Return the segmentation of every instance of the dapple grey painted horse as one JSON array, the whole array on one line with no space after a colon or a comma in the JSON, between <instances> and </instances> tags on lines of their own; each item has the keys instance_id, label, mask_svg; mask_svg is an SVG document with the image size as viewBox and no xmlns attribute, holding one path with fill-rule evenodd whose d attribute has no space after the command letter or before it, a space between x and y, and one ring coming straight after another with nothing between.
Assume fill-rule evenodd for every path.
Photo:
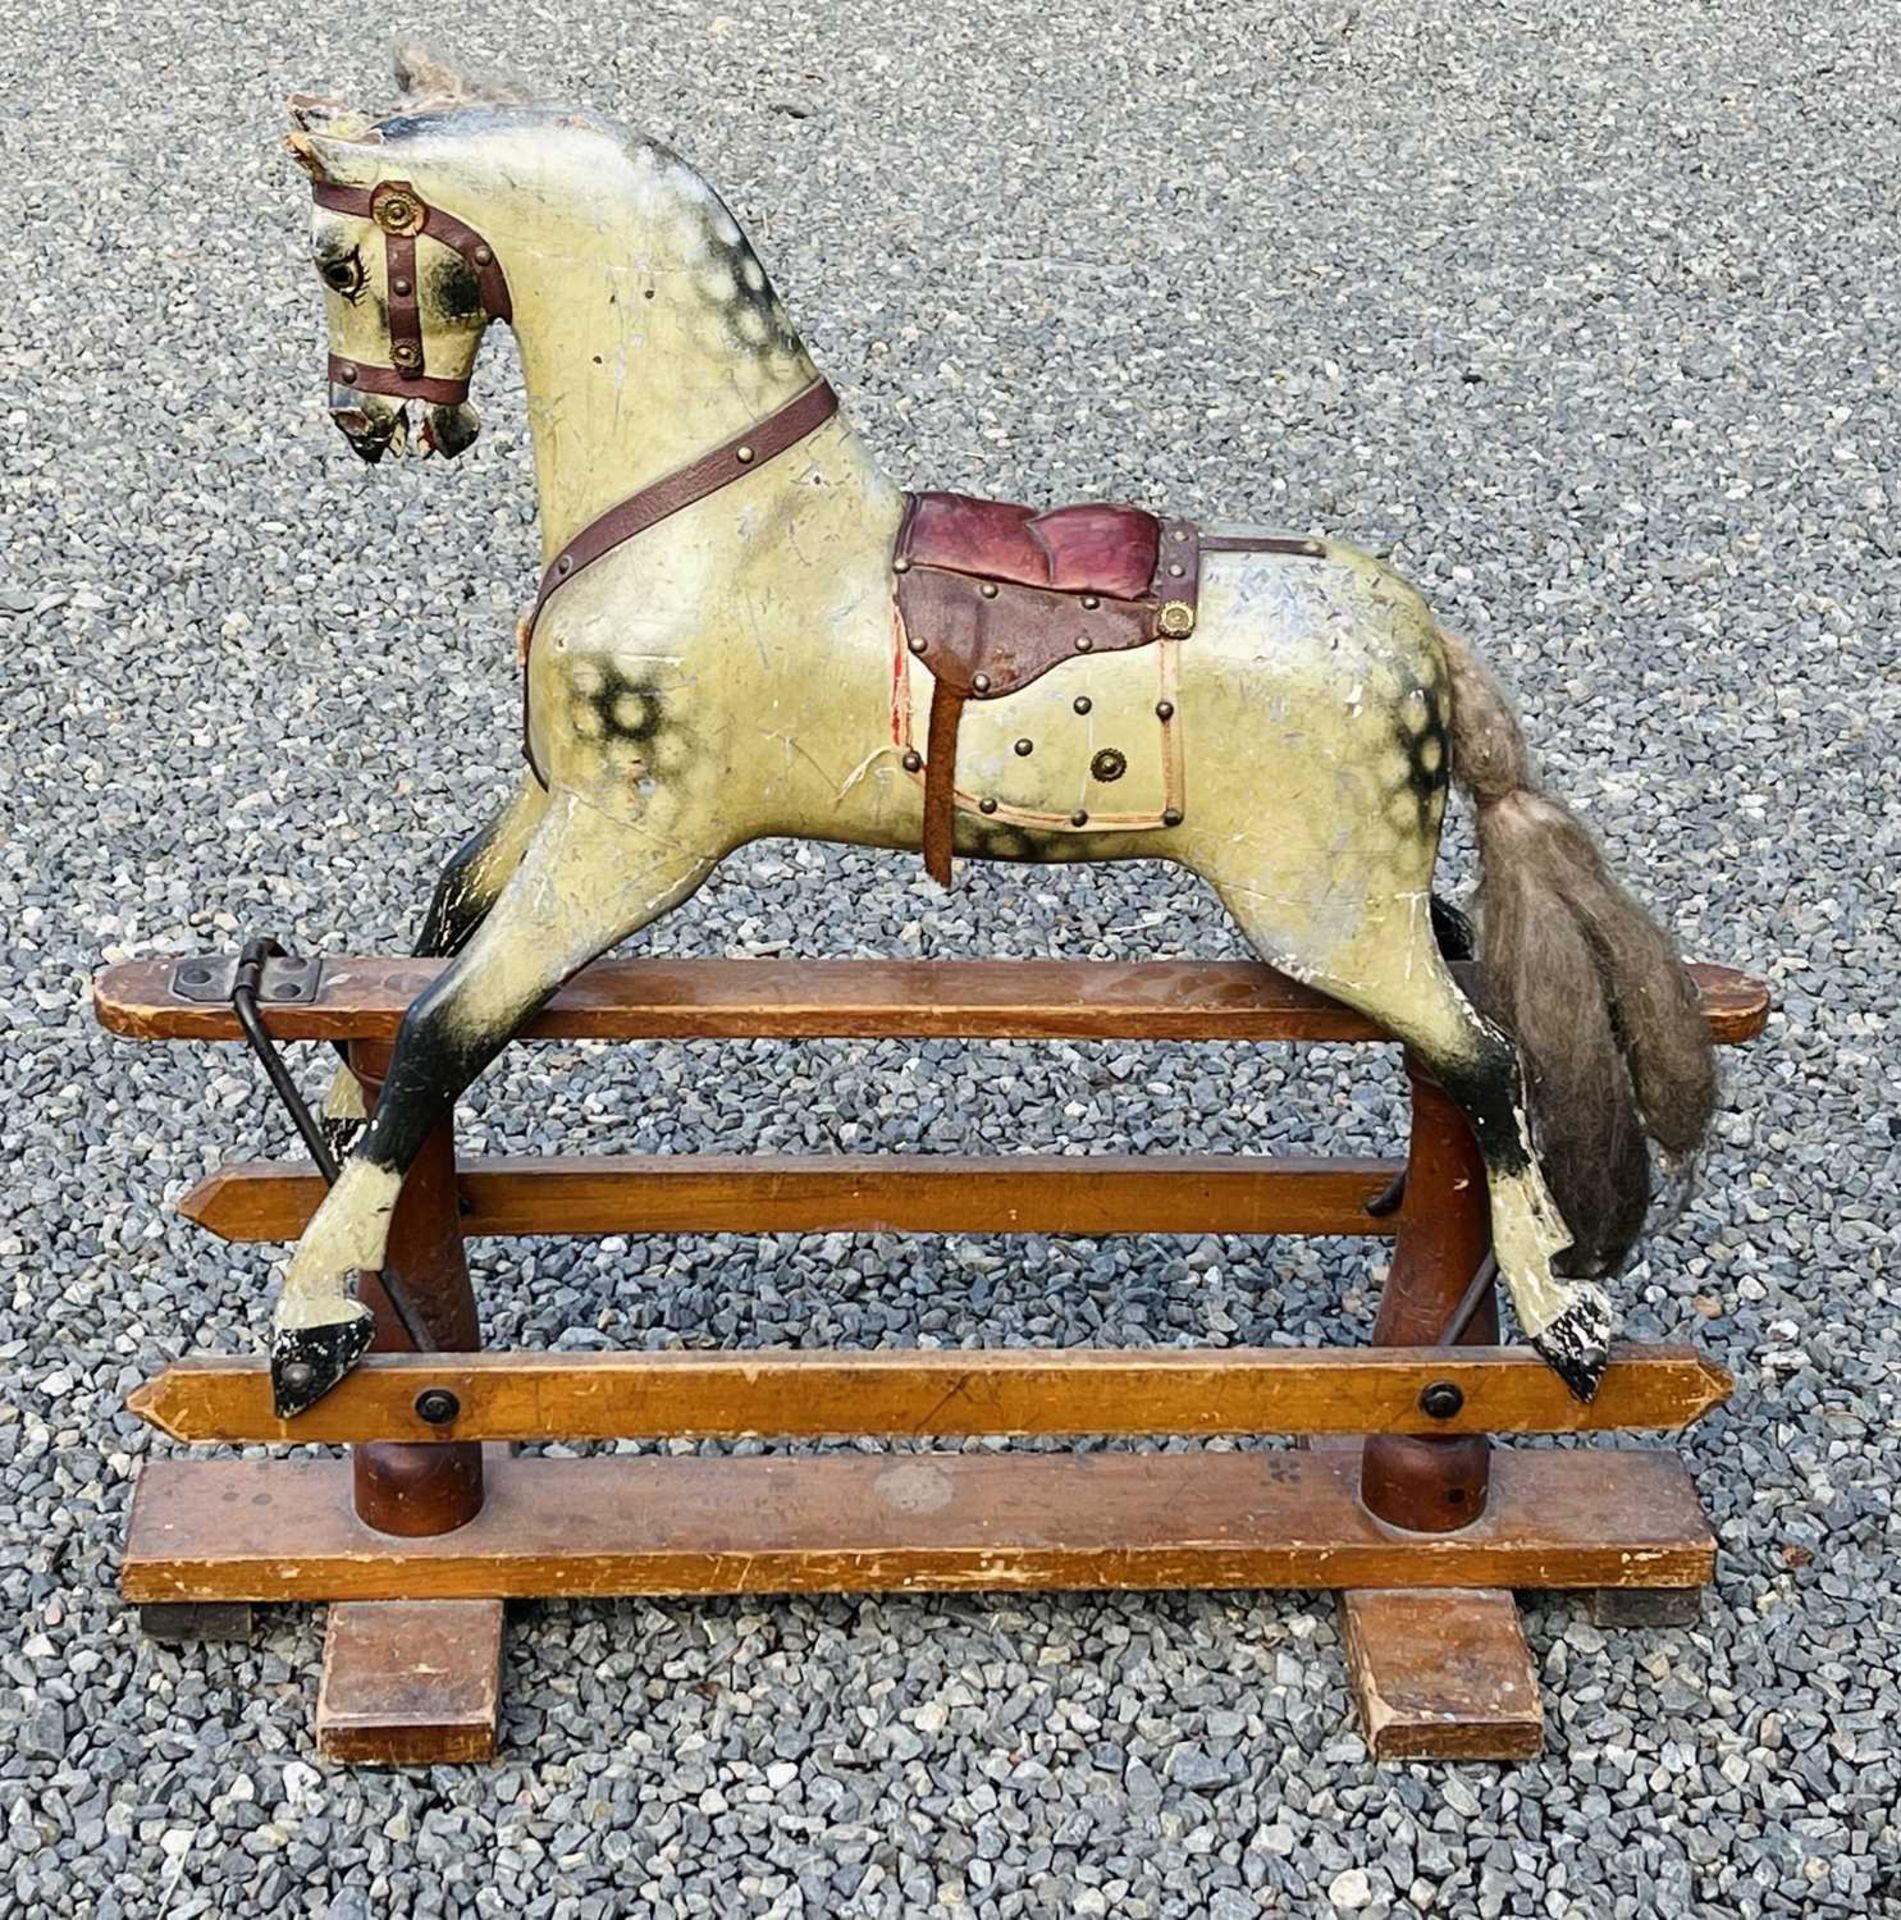
<instances>
[{"instance_id":1,"label":"dapple grey painted horse","mask_svg":"<svg viewBox=\"0 0 1901 1920\"><path fill-rule=\"evenodd\" d=\"M794 835L883 848L915 848L927 830L915 709L931 682L894 620L894 551L908 502L838 411L738 224L706 182L672 152L580 113L473 93L436 68L430 93L380 121L312 101L293 102L292 150L314 183L313 262L328 295L333 415L359 454L374 460L404 431L413 398L430 445L459 453L478 429L465 395L485 329L510 321L525 372L546 575L527 670L529 770L499 816L466 843L440 882L421 944L455 962L406 1015L380 1103L291 1259L277 1309L272 1362L280 1411L305 1407L354 1365L370 1334L351 1276L383 1266L388 1223L405 1173L432 1123L569 974L685 900L731 850L762 835ZM1264 961L1362 1011L1405 1042L1471 1118L1487 1169L1497 1265L1523 1331L1580 1395L1592 1393L1607 1359L1612 1314L1601 1287L1641 1225L1650 1177L1645 1134L1674 1156L1692 1153L1710 1116L1715 1082L1695 995L1667 937L1610 878L1576 817L1533 784L1516 718L1483 667L1394 572L1338 541L1225 544L1209 527L1194 608L1157 611L1151 646L1077 654L1003 700L971 702L956 742L955 848L966 856L1035 861L1168 858L1209 881ZM1430 889L1448 780L1457 777L1478 801L1488 1012L1460 992L1435 940Z\"/></svg>"}]
</instances>

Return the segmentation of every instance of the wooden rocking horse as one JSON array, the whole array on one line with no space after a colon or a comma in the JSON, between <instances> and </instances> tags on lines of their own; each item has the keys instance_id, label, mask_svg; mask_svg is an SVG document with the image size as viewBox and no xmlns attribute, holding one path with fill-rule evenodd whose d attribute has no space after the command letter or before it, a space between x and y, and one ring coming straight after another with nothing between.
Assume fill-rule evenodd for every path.
<instances>
[{"instance_id":1,"label":"wooden rocking horse","mask_svg":"<svg viewBox=\"0 0 1901 1920\"><path fill-rule=\"evenodd\" d=\"M1715 1073L1694 989L1668 938L1612 880L1577 818L1533 784L1517 720L1482 666L1394 572L1340 542L1195 526L1125 506L1029 510L894 487L839 411L736 221L691 166L590 116L451 90L379 122L299 101L291 148L314 182L313 259L328 295L332 416L363 458L380 459L421 402L429 444L455 454L477 434L466 396L483 334L499 318L516 331L532 427L545 573L524 624L527 772L500 817L464 845L438 885L420 951L456 959L405 1018L378 1107L291 1260L277 1305L273 1374L281 1413L309 1407L348 1372L372 1337L351 1276L384 1269L388 1221L412 1158L444 1109L571 974L683 901L734 847L773 834L924 851L944 880L952 854L1020 861L1168 858L1209 880L1265 962L1359 1011L1404 1042L1468 1117L1484 1156L1498 1269L1526 1337L1584 1398L1608 1360L1611 1312L1600 1286L1641 1226L1650 1184L1645 1134L1678 1159L1694 1153L1712 1111ZM1430 891L1446 787L1457 777L1478 802L1489 1018L1456 985L1436 938Z\"/></svg>"},{"instance_id":2,"label":"wooden rocking horse","mask_svg":"<svg viewBox=\"0 0 1901 1920\"><path fill-rule=\"evenodd\" d=\"M1645 1223L1653 1145L1679 1164L1696 1154L1715 1101L1711 1043L1759 1031L1767 997L1741 975L1683 965L1666 933L1612 879L1578 818L1534 783L1518 721L1483 665L1391 570L1344 544L1095 504L1049 510L894 487L839 410L734 219L686 162L587 115L482 93L432 65L402 111L380 120L300 99L289 144L314 185L313 258L328 297L330 410L357 453L374 462L410 432L453 455L477 437L469 383L488 326L514 327L533 434L545 570L520 630L526 771L501 814L464 843L437 885L415 958L134 962L101 976L100 1018L138 1038L250 1039L298 1116L315 1168L230 1167L189 1195L185 1209L230 1239L296 1239L265 1361L181 1360L134 1402L177 1439L351 1444L354 1496L315 1463L152 1461L140 1483L122 1581L150 1613L274 1597L335 1601L319 1722L329 1751L365 1760L469 1758L492 1745L502 1599L514 1595L948 1587L1327 1585L1354 1590L1347 1636L1377 1752L1521 1754L1539 1743L1536 1691L1508 1586L1663 1591L1661 1616L1709 1577L1715 1551L1680 1462L1666 1453L1501 1452L1495 1485L1486 1435L1684 1424L1724 1397L1727 1377L1684 1348L1612 1348L1608 1278ZM455 1161L455 1097L520 1032L608 1037L874 1035L1399 1040L1415 1114L1408 1162L1195 1160ZM462 1241L479 1233L802 1230L1368 1233L1398 1240L1370 1351L483 1355ZM733 848L770 834L912 849L946 882L954 855L1028 862L1163 858L1206 878L1265 963L592 962L685 899ZM1305 1453L682 1460L510 1458L498 1443L552 1438L1069 1432L1335 1435ZM1482 966L1465 965L1470 929L1430 891L1450 782L1477 803ZM277 1061L271 1039L326 1038L348 1049L319 1129ZM1497 1346L1494 1275L1543 1362Z\"/></svg>"}]
</instances>

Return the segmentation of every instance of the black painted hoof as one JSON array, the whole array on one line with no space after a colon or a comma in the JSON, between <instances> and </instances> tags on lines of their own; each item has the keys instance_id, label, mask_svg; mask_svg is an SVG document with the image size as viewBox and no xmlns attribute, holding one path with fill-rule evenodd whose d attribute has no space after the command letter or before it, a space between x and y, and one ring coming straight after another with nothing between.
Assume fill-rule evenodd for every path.
<instances>
[{"instance_id":1,"label":"black painted hoof","mask_svg":"<svg viewBox=\"0 0 1901 1920\"><path fill-rule=\"evenodd\" d=\"M1565 1383L1574 1397L1587 1404L1594 1398L1611 1358L1612 1315L1608 1300L1596 1288L1581 1290L1574 1304L1530 1340L1533 1347Z\"/></svg>"},{"instance_id":2,"label":"black painted hoof","mask_svg":"<svg viewBox=\"0 0 1901 1920\"><path fill-rule=\"evenodd\" d=\"M327 1113L319 1116L318 1125L320 1134L334 1161L339 1167L348 1159L367 1130L368 1120L360 1116L334 1116Z\"/></svg>"},{"instance_id":3,"label":"black painted hoof","mask_svg":"<svg viewBox=\"0 0 1901 1920\"><path fill-rule=\"evenodd\" d=\"M348 1374L370 1345L374 1332L374 1317L366 1310L358 1310L350 1319L311 1326L279 1329L272 1338L271 1369L275 1415L280 1419L291 1420L316 1403Z\"/></svg>"}]
</instances>

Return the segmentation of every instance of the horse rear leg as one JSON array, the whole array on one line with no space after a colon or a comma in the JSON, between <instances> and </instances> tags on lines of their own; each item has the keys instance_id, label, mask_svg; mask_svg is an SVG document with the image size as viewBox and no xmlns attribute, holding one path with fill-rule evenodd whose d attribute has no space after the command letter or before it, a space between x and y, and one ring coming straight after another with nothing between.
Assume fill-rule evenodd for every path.
<instances>
[{"instance_id":1,"label":"horse rear leg","mask_svg":"<svg viewBox=\"0 0 1901 1920\"><path fill-rule=\"evenodd\" d=\"M1287 899L1211 873L1219 893L1264 961L1359 1011L1399 1038L1467 1116L1486 1166L1495 1256L1523 1334L1580 1398L1590 1399L1608 1361L1612 1311L1600 1288L1556 1275L1551 1261L1572 1242L1533 1154L1518 1052L1509 1039L1478 1013L1457 986L1438 948L1426 891L1363 898L1355 911L1341 912L1339 871L1325 913L1289 912Z\"/></svg>"},{"instance_id":2,"label":"horse rear leg","mask_svg":"<svg viewBox=\"0 0 1901 1920\"><path fill-rule=\"evenodd\" d=\"M477 928L520 861L546 807L547 791L528 773L500 813L459 845L438 879L413 953L419 957L448 957L458 953ZM367 1125L368 1109L361 1085L347 1064L339 1064L323 1104L320 1125L333 1157L341 1163L354 1147Z\"/></svg>"},{"instance_id":3,"label":"horse rear leg","mask_svg":"<svg viewBox=\"0 0 1901 1920\"><path fill-rule=\"evenodd\" d=\"M391 1217L405 1176L427 1134L468 1084L570 975L689 896L718 861L711 824L696 832L689 823L624 822L568 792L551 797L520 861L454 963L411 1005L399 1029L380 1100L365 1132L292 1254L274 1315L272 1347L273 1386L280 1418L303 1410L343 1377L369 1344L372 1316L348 1292L352 1273L382 1268Z\"/></svg>"}]
</instances>

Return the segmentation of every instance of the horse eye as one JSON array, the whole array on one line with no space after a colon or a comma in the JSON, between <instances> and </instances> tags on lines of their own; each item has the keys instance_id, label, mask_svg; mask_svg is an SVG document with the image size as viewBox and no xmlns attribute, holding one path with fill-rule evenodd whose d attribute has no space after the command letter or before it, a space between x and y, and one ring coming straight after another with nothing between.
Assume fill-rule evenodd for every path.
<instances>
[{"instance_id":1,"label":"horse eye","mask_svg":"<svg viewBox=\"0 0 1901 1920\"><path fill-rule=\"evenodd\" d=\"M321 276L328 285L344 296L351 297L361 290L365 277L359 253L354 249L347 257L329 262L320 267Z\"/></svg>"}]
</instances>

